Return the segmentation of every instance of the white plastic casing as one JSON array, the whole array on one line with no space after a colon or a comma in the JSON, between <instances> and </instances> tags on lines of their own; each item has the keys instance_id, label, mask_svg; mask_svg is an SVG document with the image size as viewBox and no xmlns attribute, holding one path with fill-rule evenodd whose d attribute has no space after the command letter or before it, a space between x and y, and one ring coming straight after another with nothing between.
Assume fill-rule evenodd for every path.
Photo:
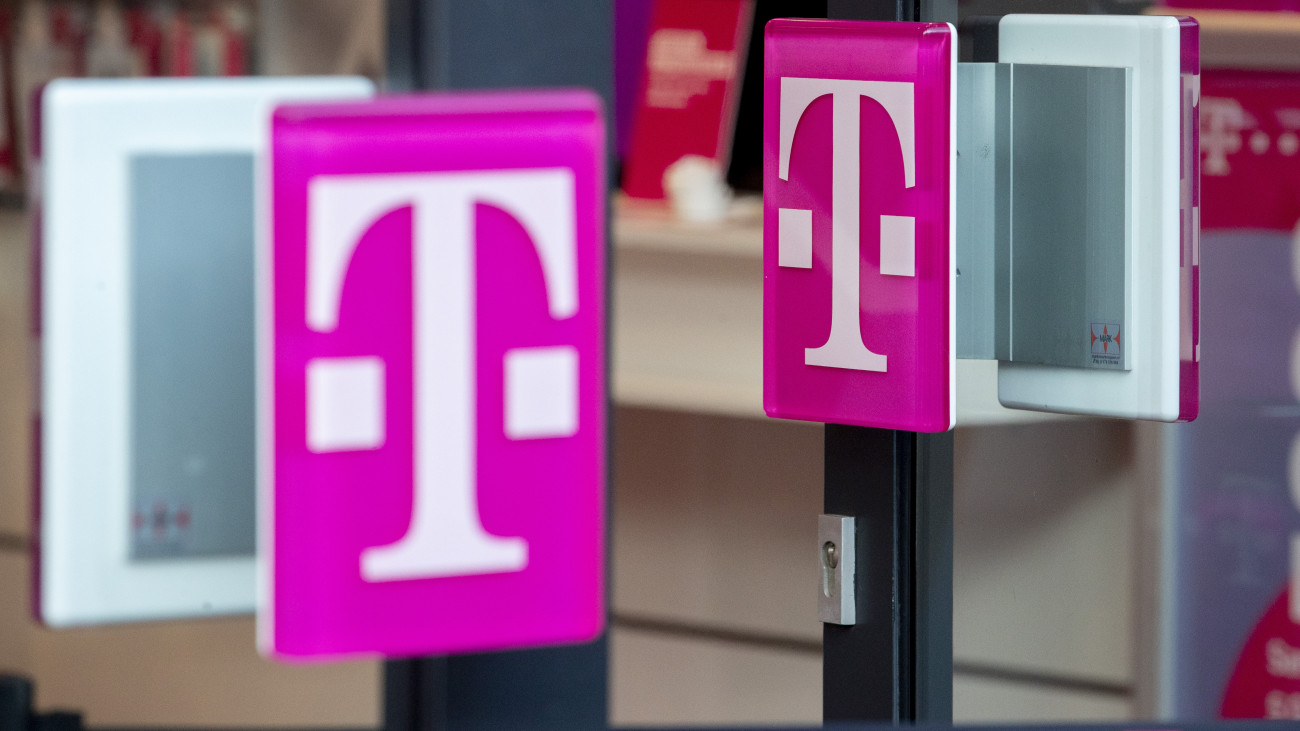
<instances>
[{"instance_id":1,"label":"white plastic casing","mask_svg":"<svg viewBox=\"0 0 1300 731\"><path fill-rule=\"evenodd\" d=\"M1020 409L1171 421L1179 418L1180 101L1180 24L1174 17L1031 15L1008 15L999 25L999 62L1100 67L1131 68L1126 254L1127 355L1130 371L1047 366L1009 362L999 362L999 399L1004 406Z\"/></svg>"},{"instance_id":2,"label":"white plastic casing","mask_svg":"<svg viewBox=\"0 0 1300 731\"><path fill-rule=\"evenodd\" d=\"M41 384L42 436L40 501L39 616L48 625L59 626L247 612L255 609L254 555L131 560L131 319L131 233L128 167L134 155L245 154L257 159L268 143L270 111L280 101L370 97L375 89L366 79L338 77L313 79L60 80L48 85L43 97L42 344Z\"/></svg>"}]
</instances>

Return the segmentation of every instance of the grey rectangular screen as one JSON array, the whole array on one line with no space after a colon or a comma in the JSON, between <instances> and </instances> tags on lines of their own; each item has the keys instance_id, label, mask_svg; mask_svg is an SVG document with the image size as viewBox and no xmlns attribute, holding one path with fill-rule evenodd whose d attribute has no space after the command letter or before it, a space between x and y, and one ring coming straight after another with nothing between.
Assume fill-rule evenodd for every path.
<instances>
[{"instance_id":1,"label":"grey rectangular screen","mask_svg":"<svg viewBox=\"0 0 1300 731\"><path fill-rule=\"evenodd\" d=\"M187 557L250 556L254 553L254 419L253 157L249 154L153 155L134 156L129 163L131 395L130 399L132 560Z\"/></svg>"}]
</instances>

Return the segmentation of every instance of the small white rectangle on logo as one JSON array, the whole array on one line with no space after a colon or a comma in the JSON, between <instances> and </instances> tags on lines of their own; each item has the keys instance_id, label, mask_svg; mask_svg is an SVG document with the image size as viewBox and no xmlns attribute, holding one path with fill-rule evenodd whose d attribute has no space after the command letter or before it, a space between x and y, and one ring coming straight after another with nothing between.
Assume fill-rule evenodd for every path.
<instances>
[{"instance_id":1,"label":"small white rectangle on logo","mask_svg":"<svg viewBox=\"0 0 1300 731\"><path fill-rule=\"evenodd\" d=\"M509 351L504 355L505 383L505 433L508 438L517 440L528 439L569 437L578 432L578 353L572 346L520 347Z\"/></svg>"},{"instance_id":2,"label":"small white rectangle on logo","mask_svg":"<svg viewBox=\"0 0 1300 731\"><path fill-rule=\"evenodd\" d=\"M915 217L903 216L881 215L881 223L880 266L882 275L901 276L912 277L916 275L915 268L916 237L915 232Z\"/></svg>"},{"instance_id":3,"label":"small white rectangle on logo","mask_svg":"<svg viewBox=\"0 0 1300 731\"><path fill-rule=\"evenodd\" d=\"M780 267L803 268L812 268L812 210L780 208L778 212L778 262Z\"/></svg>"},{"instance_id":4,"label":"small white rectangle on logo","mask_svg":"<svg viewBox=\"0 0 1300 731\"><path fill-rule=\"evenodd\" d=\"M345 357L341 358L316 358L307 363L307 447L313 453L370 450L382 447L385 436L385 377L383 361L376 357Z\"/></svg>"}]
</instances>

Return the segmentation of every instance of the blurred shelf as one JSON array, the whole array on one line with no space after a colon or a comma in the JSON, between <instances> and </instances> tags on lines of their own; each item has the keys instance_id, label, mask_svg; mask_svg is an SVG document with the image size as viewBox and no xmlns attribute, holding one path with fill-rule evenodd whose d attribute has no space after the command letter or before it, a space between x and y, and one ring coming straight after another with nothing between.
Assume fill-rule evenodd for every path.
<instances>
[{"instance_id":1,"label":"blurred shelf","mask_svg":"<svg viewBox=\"0 0 1300 731\"><path fill-rule=\"evenodd\" d=\"M741 417L762 418L762 240L761 211L752 200L740 200L723 223L687 223L675 221L667 210L617 201L614 220L613 395L619 404ZM1073 417L1004 409L997 401L995 361L957 361L957 414L959 426L1029 423Z\"/></svg>"},{"instance_id":2,"label":"blurred shelf","mask_svg":"<svg viewBox=\"0 0 1300 731\"><path fill-rule=\"evenodd\" d=\"M717 222L697 223L678 221L666 207L616 197L614 201L615 214L613 228L615 242L620 251L652 251L662 253L675 253L691 256L712 256L746 258L762 262L762 198L745 196L734 201L725 220Z\"/></svg>"},{"instance_id":3,"label":"blurred shelf","mask_svg":"<svg viewBox=\"0 0 1300 731\"><path fill-rule=\"evenodd\" d=\"M1148 10L1152 14L1175 15L1189 15L1196 18L1201 27L1200 51L1202 69L1238 69L1295 71L1300 70L1300 13L1286 12L1259 12L1160 7Z\"/></svg>"}]
</instances>

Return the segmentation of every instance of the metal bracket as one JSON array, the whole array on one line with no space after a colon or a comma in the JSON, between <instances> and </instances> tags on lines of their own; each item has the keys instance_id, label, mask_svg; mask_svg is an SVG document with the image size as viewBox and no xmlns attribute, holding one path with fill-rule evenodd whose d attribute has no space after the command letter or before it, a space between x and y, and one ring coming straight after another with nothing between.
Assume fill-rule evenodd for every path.
<instances>
[{"instance_id":1,"label":"metal bracket","mask_svg":"<svg viewBox=\"0 0 1300 731\"><path fill-rule=\"evenodd\" d=\"M855 565L856 547L855 534L856 526L854 517L824 514L819 516L818 527L819 583L818 605L819 617L822 622L840 625L854 625L856 621L856 604Z\"/></svg>"},{"instance_id":2,"label":"metal bracket","mask_svg":"<svg viewBox=\"0 0 1300 731\"><path fill-rule=\"evenodd\" d=\"M1116 323L1127 331L1127 282L1129 154L1132 148L1130 120L1131 71L1125 68L993 63L958 64L957 201L957 357L1083 368L1129 369L1122 357L1101 363L1088 356L1087 323Z\"/></svg>"}]
</instances>

